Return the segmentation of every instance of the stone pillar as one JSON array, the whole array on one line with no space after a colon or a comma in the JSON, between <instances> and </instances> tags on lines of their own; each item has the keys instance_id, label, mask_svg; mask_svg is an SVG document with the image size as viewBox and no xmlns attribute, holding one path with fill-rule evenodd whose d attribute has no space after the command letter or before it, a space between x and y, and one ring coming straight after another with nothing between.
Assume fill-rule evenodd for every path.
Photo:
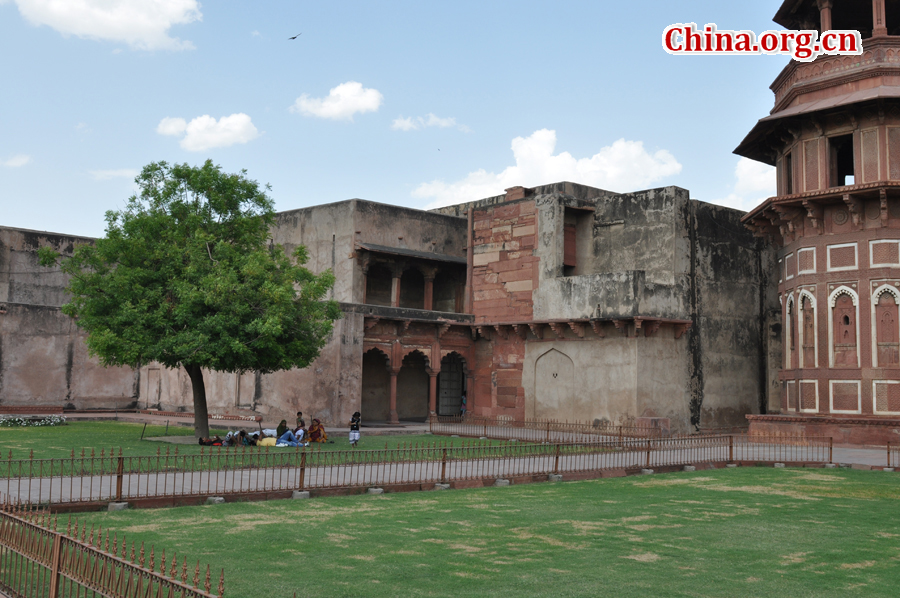
<instances>
[{"instance_id":1,"label":"stone pillar","mask_svg":"<svg viewBox=\"0 0 900 598\"><path fill-rule=\"evenodd\" d=\"M391 306L396 308L400 306L400 288L401 284L402 268L396 266L391 268L392 276Z\"/></svg>"},{"instance_id":2,"label":"stone pillar","mask_svg":"<svg viewBox=\"0 0 900 598\"><path fill-rule=\"evenodd\" d=\"M467 383L466 385L467 413L473 412L474 408L475 384L475 373L474 369L466 369L466 375Z\"/></svg>"},{"instance_id":3,"label":"stone pillar","mask_svg":"<svg viewBox=\"0 0 900 598\"><path fill-rule=\"evenodd\" d=\"M430 416L436 416L437 387L437 377L440 370L429 369L427 371L429 378L429 410Z\"/></svg>"},{"instance_id":4,"label":"stone pillar","mask_svg":"<svg viewBox=\"0 0 900 598\"><path fill-rule=\"evenodd\" d=\"M389 404L390 408L389 423L394 424L399 424L397 408L397 378L400 370L390 369L390 400Z\"/></svg>"},{"instance_id":5,"label":"stone pillar","mask_svg":"<svg viewBox=\"0 0 900 598\"><path fill-rule=\"evenodd\" d=\"M433 310L433 293L434 275L425 278L424 303L423 310Z\"/></svg>"},{"instance_id":6,"label":"stone pillar","mask_svg":"<svg viewBox=\"0 0 900 598\"><path fill-rule=\"evenodd\" d=\"M362 283L362 304L366 304L367 300L367 284L368 268L364 267L362 271L363 272Z\"/></svg>"},{"instance_id":7,"label":"stone pillar","mask_svg":"<svg viewBox=\"0 0 900 598\"><path fill-rule=\"evenodd\" d=\"M832 29L832 12L833 0L818 0L817 4L820 11L820 25L821 33Z\"/></svg>"},{"instance_id":8,"label":"stone pillar","mask_svg":"<svg viewBox=\"0 0 900 598\"><path fill-rule=\"evenodd\" d=\"M880 36L885 36L888 34L886 25L885 8L885 4L884 0L873 0L873 37Z\"/></svg>"}]
</instances>

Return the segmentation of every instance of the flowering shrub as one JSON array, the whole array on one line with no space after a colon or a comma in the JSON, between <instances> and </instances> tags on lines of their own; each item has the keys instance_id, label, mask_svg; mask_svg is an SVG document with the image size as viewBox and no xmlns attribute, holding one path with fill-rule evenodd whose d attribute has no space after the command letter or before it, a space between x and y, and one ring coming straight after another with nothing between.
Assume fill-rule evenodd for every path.
<instances>
[{"instance_id":1,"label":"flowering shrub","mask_svg":"<svg viewBox=\"0 0 900 598\"><path fill-rule=\"evenodd\" d=\"M6 416L0 415L0 427L49 426L57 426L66 424L66 418L61 415L52 415L37 419L29 418L18 416Z\"/></svg>"}]
</instances>

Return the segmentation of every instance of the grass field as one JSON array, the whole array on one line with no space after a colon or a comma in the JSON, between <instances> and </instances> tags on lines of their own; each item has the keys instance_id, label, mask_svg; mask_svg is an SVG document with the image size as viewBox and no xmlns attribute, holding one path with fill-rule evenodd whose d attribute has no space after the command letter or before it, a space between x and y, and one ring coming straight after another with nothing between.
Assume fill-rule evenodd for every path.
<instances>
[{"instance_id":1,"label":"grass field","mask_svg":"<svg viewBox=\"0 0 900 598\"><path fill-rule=\"evenodd\" d=\"M796 597L897 596L900 571L900 474L845 470L744 468L591 481L438 492L342 497L79 515L81 520L166 549L226 570L226 595L279 597L304 596L507 596L714 597L773 596Z\"/></svg>"},{"instance_id":2,"label":"grass field","mask_svg":"<svg viewBox=\"0 0 900 598\"><path fill-rule=\"evenodd\" d=\"M7 459L11 450L13 459L27 459L33 450L35 459L68 458L74 449L78 457L84 448L87 456L93 448L98 456L101 450L122 449L125 456L155 455L157 449L175 451L175 445L140 439L144 425L109 421L75 421L63 426L45 427L26 427L0 428L0 458ZM394 448L405 445L442 443L456 446L464 444L480 444L478 440L442 437L427 435L375 436L365 434L365 428L359 449L373 449ZM316 450L350 450L346 432L332 435L335 444L318 444ZM185 427L169 426L168 436L193 436L193 429ZM201 446L192 443L177 445L179 454L199 454ZM163 436L166 432L165 426L148 425L144 437ZM224 436L225 431L215 429L210 432ZM506 444L499 441L485 441L484 444ZM274 448L272 452L283 450Z\"/></svg>"}]
</instances>

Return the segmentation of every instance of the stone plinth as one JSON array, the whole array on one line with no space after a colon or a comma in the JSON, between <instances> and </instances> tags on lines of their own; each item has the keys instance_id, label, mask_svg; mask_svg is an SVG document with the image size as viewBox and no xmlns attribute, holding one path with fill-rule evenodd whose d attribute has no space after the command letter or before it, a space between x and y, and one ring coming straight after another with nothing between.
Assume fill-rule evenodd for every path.
<instances>
[{"instance_id":1,"label":"stone plinth","mask_svg":"<svg viewBox=\"0 0 900 598\"><path fill-rule=\"evenodd\" d=\"M831 437L835 444L864 445L884 445L888 443L897 444L900 440L900 418L869 417L863 416L828 416L791 414L789 415L747 415L750 425L749 434L754 435L771 435L802 434L808 436Z\"/></svg>"}]
</instances>

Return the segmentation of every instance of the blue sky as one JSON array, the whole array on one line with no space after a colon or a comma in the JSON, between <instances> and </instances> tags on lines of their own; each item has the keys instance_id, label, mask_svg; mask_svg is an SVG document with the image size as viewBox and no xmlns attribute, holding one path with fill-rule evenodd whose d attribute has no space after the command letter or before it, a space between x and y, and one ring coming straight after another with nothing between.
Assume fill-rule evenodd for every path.
<instances>
[{"instance_id":1,"label":"blue sky","mask_svg":"<svg viewBox=\"0 0 900 598\"><path fill-rule=\"evenodd\" d=\"M720 29L769 30L780 1L734 2L690 0L513 2L359 2L140 0L0 0L0 225L95 236L103 235L105 210L121 208L134 189L133 177L145 163L162 160L198 164L209 158L230 172L246 168L250 177L269 184L280 211L355 197L420 208L501 194L505 187L571 180L622 192L672 184L690 189L696 199L748 209L775 191L772 171L743 161L731 153L757 120L769 113L774 100L768 87L789 59L783 56L671 56L661 48L662 29L675 22L716 23Z\"/></svg>"}]
</instances>

